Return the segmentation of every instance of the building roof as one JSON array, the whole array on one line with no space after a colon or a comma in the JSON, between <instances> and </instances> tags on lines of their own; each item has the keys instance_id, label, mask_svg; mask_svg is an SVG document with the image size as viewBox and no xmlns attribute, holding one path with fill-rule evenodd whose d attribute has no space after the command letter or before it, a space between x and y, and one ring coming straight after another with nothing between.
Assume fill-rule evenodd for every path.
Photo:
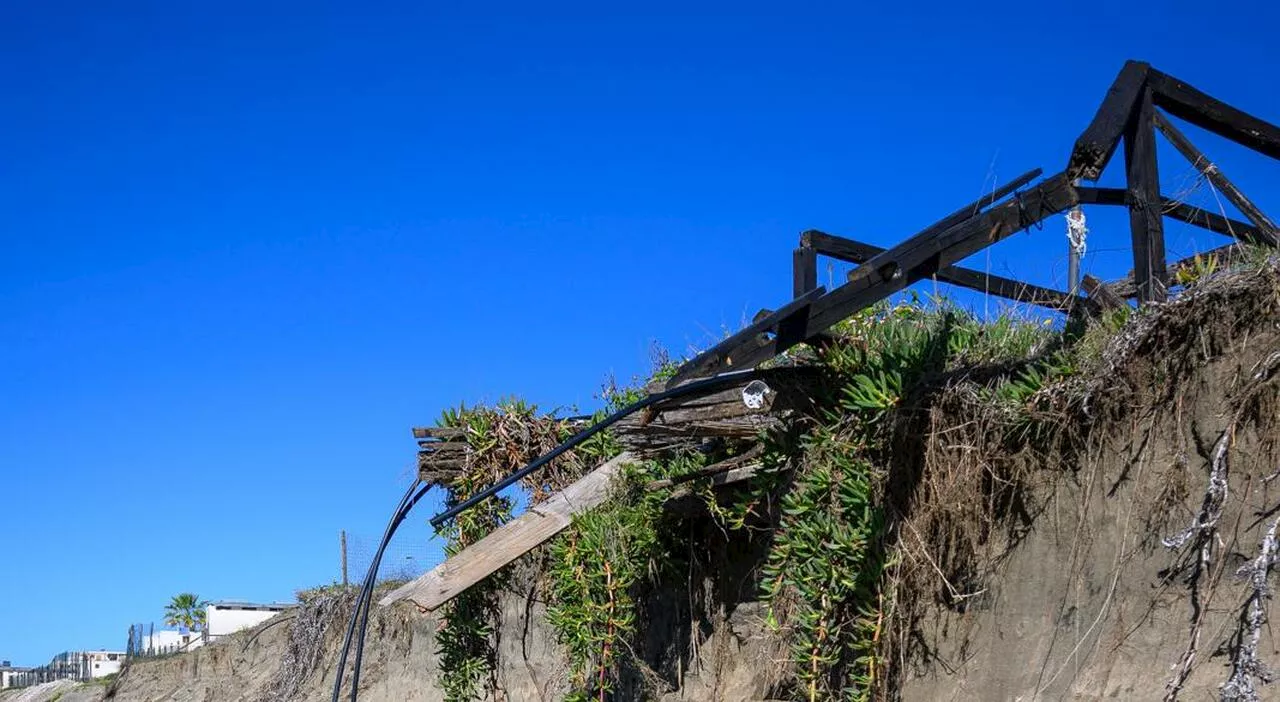
<instances>
[{"instance_id":1,"label":"building roof","mask_svg":"<svg viewBox=\"0 0 1280 702\"><path fill-rule=\"evenodd\" d=\"M291 608L296 607L296 603L255 603L240 601L216 601L210 603L212 607L227 609L256 610L265 610L278 611Z\"/></svg>"}]
</instances>

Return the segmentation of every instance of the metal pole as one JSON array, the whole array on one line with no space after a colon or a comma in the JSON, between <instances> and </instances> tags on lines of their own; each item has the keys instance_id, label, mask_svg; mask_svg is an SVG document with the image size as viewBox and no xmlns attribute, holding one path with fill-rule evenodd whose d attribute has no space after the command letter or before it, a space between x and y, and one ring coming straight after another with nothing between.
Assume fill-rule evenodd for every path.
<instances>
[{"instance_id":1,"label":"metal pole","mask_svg":"<svg viewBox=\"0 0 1280 702\"><path fill-rule=\"evenodd\" d=\"M347 540L345 530L340 530L340 537L341 563L341 574L343 587L348 586L348 569L347 546Z\"/></svg>"},{"instance_id":2,"label":"metal pole","mask_svg":"<svg viewBox=\"0 0 1280 702\"><path fill-rule=\"evenodd\" d=\"M1080 261L1080 251L1074 239L1070 234L1070 224L1069 226L1068 290L1071 295L1075 296L1079 294L1080 277L1079 273ZM1067 218L1078 218L1083 216L1082 209L1078 205L1068 213ZM1081 179L1075 179L1072 183L1074 187L1079 187Z\"/></svg>"}]
</instances>

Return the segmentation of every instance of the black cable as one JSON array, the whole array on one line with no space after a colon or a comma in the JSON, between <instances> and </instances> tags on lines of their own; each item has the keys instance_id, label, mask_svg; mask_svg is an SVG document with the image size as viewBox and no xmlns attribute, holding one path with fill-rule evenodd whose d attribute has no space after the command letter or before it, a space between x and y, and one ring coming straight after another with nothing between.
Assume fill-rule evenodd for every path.
<instances>
[{"instance_id":1,"label":"black cable","mask_svg":"<svg viewBox=\"0 0 1280 702\"><path fill-rule=\"evenodd\" d=\"M555 448L509 476L469 498L437 515L430 520L431 525L437 529L446 521L469 509L522 479L545 465L628 415L657 403L668 399L718 386L740 381L744 376L755 373L755 368L724 373L698 380L650 395L615 412L599 422L580 431Z\"/></svg>"},{"instance_id":2,"label":"black cable","mask_svg":"<svg viewBox=\"0 0 1280 702\"><path fill-rule=\"evenodd\" d=\"M698 380L650 395L617 411L595 424L580 431L555 448L509 476L431 519L432 526L438 529L444 522L480 503L532 473L556 458L627 416L664 400L740 381L744 377L756 373L755 368L724 373ZM356 651L352 673L351 702L357 702L360 671L372 597L379 565L392 536L419 500L424 496L431 486L426 484L415 495L414 490L421 481L415 481L405 493L392 517L371 563L353 610L338 663L332 698L332 702L339 702L346 662L354 639Z\"/></svg>"},{"instance_id":3,"label":"black cable","mask_svg":"<svg viewBox=\"0 0 1280 702\"><path fill-rule=\"evenodd\" d=\"M366 585L367 590L359 633L356 643L356 655L353 663L351 697L351 702L357 702L357 694L364 647L373 595L376 584L376 574L391 537L419 500L427 493L431 486L425 484L400 511L397 518L389 533L380 546L371 565Z\"/></svg>"},{"instance_id":4,"label":"black cable","mask_svg":"<svg viewBox=\"0 0 1280 702\"><path fill-rule=\"evenodd\" d=\"M372 594L372 584L376 576L377 565L392 536L412 506L428 490L425 485L415 497L414 492L421 481L415 480L409 487L399 502L386 529L378 550L363 583L348 625L338 663L332 702L339 702L341 686L345 675L345 667L363 604Z\"/></svg>"}]
</instances>

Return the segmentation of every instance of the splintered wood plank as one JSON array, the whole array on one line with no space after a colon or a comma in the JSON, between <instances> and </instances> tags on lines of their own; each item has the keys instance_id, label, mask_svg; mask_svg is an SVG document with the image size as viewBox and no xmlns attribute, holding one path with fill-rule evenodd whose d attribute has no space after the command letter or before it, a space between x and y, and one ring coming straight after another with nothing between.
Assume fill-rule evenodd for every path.
<instances>
[{"instance_id":1,"label":"splintered wood plank","mask_svg":"<svg viewBox=\"0 0 1280 702\"><path fill-rule=\"evenodd\" d=\"M1172 115L1236 142L1246 147L1276 159L1280 159L1280 128L1212 97L1178 79L1153 69L1150 73L1148 82L1154 92L1154 103Z\"/></svg>"},{"instance_id":2,"label":"splintered wood plank","mask_svg":"<svg viewBox=\"0 0 1280 702\"><path fill-rule=\"evenodd\" d=\"M1155 125L1172 145L1242 213L1268 238L1271 245L1280 244L1275 223L1238 189L1222 170L1192 143L1188 138L1160 113L1156 112L1153 117Z\"/></svg>"},{"instance_id":3,"label":"splintered wood plank","mask_svg":"<svg viewBox=\"0 0 1280 702\"><path fill-rule=\"evenodd\" d=\"M1069 178L1096 181L1113 155L1143 92L1151 69L1148 64L1129 60L1123 67L1108 92L1091 123L1075 142L1067 170Z\"/></svg>"},{"instance_id":4,"label":"splintered wood plank","mask_svg":"<svg viewBox=\"0 0 1280 702\"><path fill-rule=\"evenodd\" d=\"M631 454L624 453L603 464L565 489L479 540L420 577L388 594L379 602L383 607L402 600L409 600L428 610L434 610L474 585L548 540L570 525L573 516L603 503L608 497L613 479L620 474L624 466L635 461Z\"/></svg>"},{"instance_id":5,"label":"splintered wood plank","mask_svg":"<svg viewBox=\"0 0 1280 702\"><path fill-rule=\"evenodd\" d=\"M1159 302L1167 299L1167 281L1162 212L1162 197L1160 193L1155 138L1155 113L1150 90L1144 90L1138 109L1125 134L1125 157L1131 237L1134 260L1134 274L1140 303Z\"/></svg>"}]
</instances>

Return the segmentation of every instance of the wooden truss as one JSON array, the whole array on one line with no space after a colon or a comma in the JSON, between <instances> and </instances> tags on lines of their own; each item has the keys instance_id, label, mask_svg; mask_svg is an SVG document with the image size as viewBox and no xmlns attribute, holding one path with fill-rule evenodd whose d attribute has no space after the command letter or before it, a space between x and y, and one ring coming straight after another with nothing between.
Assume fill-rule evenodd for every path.
<instances>
[{"instance_id":1,"label":"wooden truss","mask_svg":"<svg viewBox=\"0 0 1280 702\"><path fill-rule=\"evenodd\" d=\"M1033 171L1000 188L989 197L964 207L888 250L816 231L804 232L793 255L793 301L691 360L668 382L670 386L722 371L751 368L801 342L814 340L838 322L920 280L930 278L1004 298L1066 311L1089 311L1132 295L1142 304L1165 300L1171 271L1165 256L1163 221L1165 216L1252 244L1280 245L1280 231L1164 114L1177 117L1268 156L1280 160L1280 127L1245 113L1143 63L1130 61L1123 67L1089 126L1076 142L1066 169L1022 190L1041 172ZM1091 279L1084 282L1094 292L1086 297L958 267L954 264L1012 234L1079 205L1114 205L1128 208L1134 263L1132 276L1109 287ZM1177 202L1160 194L1156 154L1155 133L1159 132L1248 219L1247 223ZM829 292L818 287L816 262L819 254L859 264L844 283ZM1096 181L1122 143L1127 187L1123 189L1082 187L1079 181ZM1182 261L1173 263L1174 270L1188 264Z\"/></svg>"},{"instance_id":2,"label":"wooden truss","mask_svg":"<svg viewBox=\"0 0 1280 702\"><path fill-rule=\"evenodd\" d=\"M1243 112L1143 63L1130 61L1123 67L1091 123L1077 140L1065 170L1033 184L1042 171L1032 170L887 249L812 230L803 233L793 255L793 299L758 316L754 323L685 363L665 387L728 371L751 369L802 342L819 342L833 325L917 282L929 278L1011 300L1075 314L1124 305L1134 296L1141 304L1165 300L1171 274L1191 264L1189 260L1166 263L1162 220L1167 217L1248 243L1276 246L1280 241L1277 227L1164 114L1184 120L1273 158L1280 159L1280 128ZM663 401L651 412L621 420L616 430L631 453L617 457L421 577L385 597L383 605L408 598L431 610L567 528L575 514L599 504L607 496L609 481L631 457L689 440L755 434L763 421L778 420L805 402L807 379L803 368L775 368L713 393ZM1084 276L1084 295L1055 290L961 267L957 263L1013 234L1073 208L1096 205L1128 208L1134 265L1130 277L1109 284ZM1243 222L1174 201L1160 194L1155 139L1158 131L1249 220ZM420 476L426 482L439 482L463 463L468 448L446 429L418 429ZM858 264L845 282L829 291L817 285L817 260L820 255ZM1126 181L1125 189L1080 186L1080 181L1096 181L1122 143ZM725 463L708 467L706 478L721 484L749 478L755 466ZM753 381L772 389L764 405L746 409L740 399ZM1210 253L1230 257L1238 247L1224 247Z\"/></svg>"}]
</instances>

